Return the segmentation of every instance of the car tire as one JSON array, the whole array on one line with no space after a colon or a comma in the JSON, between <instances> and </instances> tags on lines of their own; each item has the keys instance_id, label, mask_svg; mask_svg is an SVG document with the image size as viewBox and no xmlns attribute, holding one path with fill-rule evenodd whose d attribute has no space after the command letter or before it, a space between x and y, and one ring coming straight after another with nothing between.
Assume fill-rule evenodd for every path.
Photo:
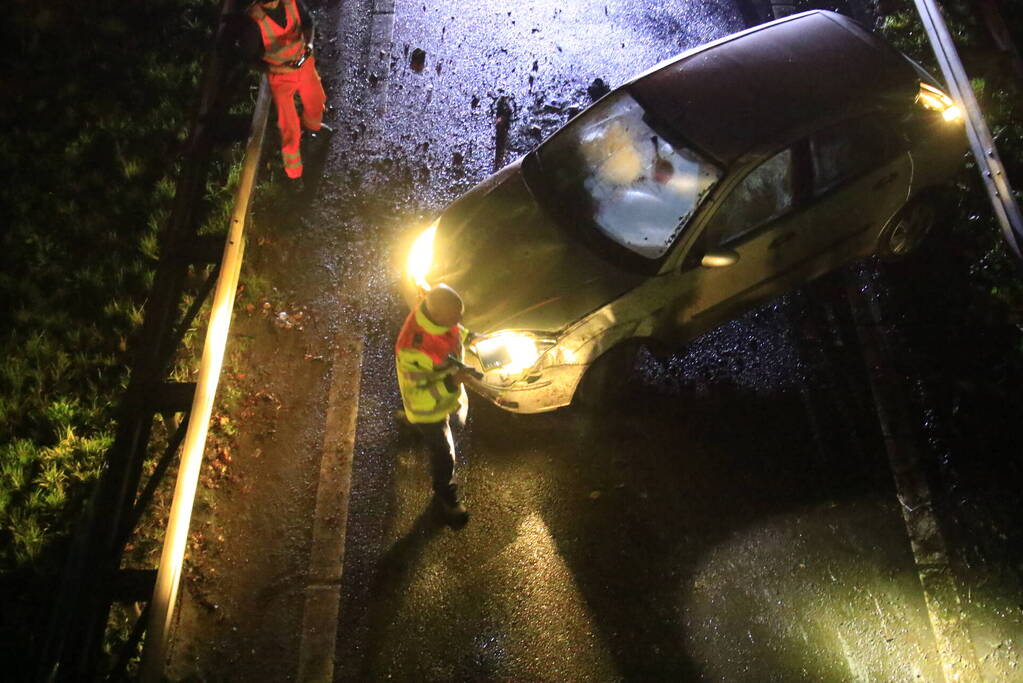
<instances>
[{"instance_id":1,"label":"car tire","mask_svg":"<svg viewBox=\"0 0 1023 683\"><path fill-rule=\"evenodd\" d=\"M577 388L573 400L573 404L588 410L600 411L613 410L627 393L641 344L633 339L620 343L599 356L588 368Z\"/></svg>"},{"instance_id":2,"label":"car tire","mask_svg":"<svg viewBox=\"0 0 1023 683\"><path fill-rule=\"evenodd\" d=\"M937 217L937 210L933 201L926 197L919 197L907 203L889 222L880 235L877 252L882 260L891 262L901 260L918 248L933 228Z\"/></svg>"}]
</instances>

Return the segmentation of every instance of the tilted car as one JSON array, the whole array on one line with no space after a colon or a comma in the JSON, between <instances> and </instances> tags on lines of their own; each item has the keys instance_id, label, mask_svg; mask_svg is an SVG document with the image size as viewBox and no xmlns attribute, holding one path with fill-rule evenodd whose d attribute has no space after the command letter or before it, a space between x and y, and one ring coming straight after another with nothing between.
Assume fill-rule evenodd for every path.
<instances>
[{"instance_id":1,"label":"tilted car","mask_svg":"<svg viewBox=\"0 0 1023 683\"><path fill-rule=\"evenodd\" d=\"M876 35L837 13L813 11L774 21L693 49L653 68L602 98L533 150L466 193L413 241L408 258L406 296L414 303L416 291L442 281L457 289L466 301L466 325L491 337L470 348L466 359L485 374L470 387L505 409L526 414L556 409L578 399L591 400L628 367L638 343L678 344L690 340L753 306L865 254L899 257L917 246L935 218L930 198L957 169L967 148L959 111L930 75Z\"/></svg>"}]
</instances>

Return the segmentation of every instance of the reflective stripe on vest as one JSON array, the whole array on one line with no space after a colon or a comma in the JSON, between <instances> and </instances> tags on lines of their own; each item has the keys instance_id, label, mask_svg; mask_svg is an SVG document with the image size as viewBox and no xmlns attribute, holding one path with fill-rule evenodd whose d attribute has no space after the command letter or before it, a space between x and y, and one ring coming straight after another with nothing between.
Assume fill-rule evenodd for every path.
<instances>
[{"instance_id":1,"label":"reflective stripe on vest","mask_svg":"<svg viewBox=\"0 0 1023 683\"><path fill-rule=\"evenodd\" d=\"M304 52L304 45L300 18L295 0L281 0L284 6L286 19L285 26L281 27L269 17L259 4L254 5L248 10L249 15L259 26L264 48L263 60L268 64L272 72L285 72L294 70L288 65L301 57Z\"/></svg>"},{"instance_id":2,"label":"reflective stripe on vest","mask_svg":"<svg viewBox=\"0 0 1023 683\"><path fill-rule=\"evenodd\" d=\"M417 423L438 422L459 409L460 392L457 387L451 392L444 380L451 373L445 369L426 371L415 370L409 373L409 368L420 368L433 364L428 355L412 348L400 349L396 357L396 366L398 383L406 415L410 422Z\"/></svg>"},{"instance_id":3,"label":"reflective stripe on vest","mask_svg":"<svg viewBox=\"0 0 1023 683\"><path fill-rule=\"evenodd\" d=\"M446 329L431 322L418 306L407 318L395 346L397 378L407 418L414 423L438 422L459 409L462 390L456 385L452 391L443 380L456 370L448 365L446 359L450 353L461 361L464 341L468 333L460 324Z\"/></svg>"}]
</instances>

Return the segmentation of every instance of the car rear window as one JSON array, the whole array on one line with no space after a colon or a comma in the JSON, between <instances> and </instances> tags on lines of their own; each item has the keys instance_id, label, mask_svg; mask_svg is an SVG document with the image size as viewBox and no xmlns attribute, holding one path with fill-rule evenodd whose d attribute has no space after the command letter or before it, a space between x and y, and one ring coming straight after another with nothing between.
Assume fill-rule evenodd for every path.
<instances>
[{"instance_id":1,"label":"car rear window","mask_svg":"<svg viewBox=\"0 0 1023 683\"><path fill-rule=\"evenodd\" d=\"M848 180L879 166L889 159L895 150L893 134L883 121L875 117L866 117L843 123L818 132L810 137L810 146L813 163L813 189L815 196L824 193Z\"/></svg>"}]
</instances>

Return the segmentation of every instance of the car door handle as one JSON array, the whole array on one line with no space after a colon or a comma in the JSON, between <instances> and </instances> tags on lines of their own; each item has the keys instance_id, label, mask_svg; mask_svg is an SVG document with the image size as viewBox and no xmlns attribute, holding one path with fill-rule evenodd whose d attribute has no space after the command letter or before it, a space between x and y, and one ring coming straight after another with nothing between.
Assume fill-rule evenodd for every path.
<instances>
[{"instance_id":1,"label":"car door handle","mask_svg":"<svg viewBox=\"0 0 1023 683\"><path fill-rule=\"evenodd\" d=\"M771 250L779 248L796 237L796 232L788 232L778 236L768 244L768 249Z\"/></svg>"},{"instance_id":2,"label":"car door handle","mask_svg":"<svg viewBox=\"0 0 1023 683\"><path fill-rule=\"evenodd\" d=\"M889 175L876 182L873 186L873 190L879 190L885 187L895 180L896 180L898 176L898 172L894 172Z\"/></svg>"}]
</instances>

